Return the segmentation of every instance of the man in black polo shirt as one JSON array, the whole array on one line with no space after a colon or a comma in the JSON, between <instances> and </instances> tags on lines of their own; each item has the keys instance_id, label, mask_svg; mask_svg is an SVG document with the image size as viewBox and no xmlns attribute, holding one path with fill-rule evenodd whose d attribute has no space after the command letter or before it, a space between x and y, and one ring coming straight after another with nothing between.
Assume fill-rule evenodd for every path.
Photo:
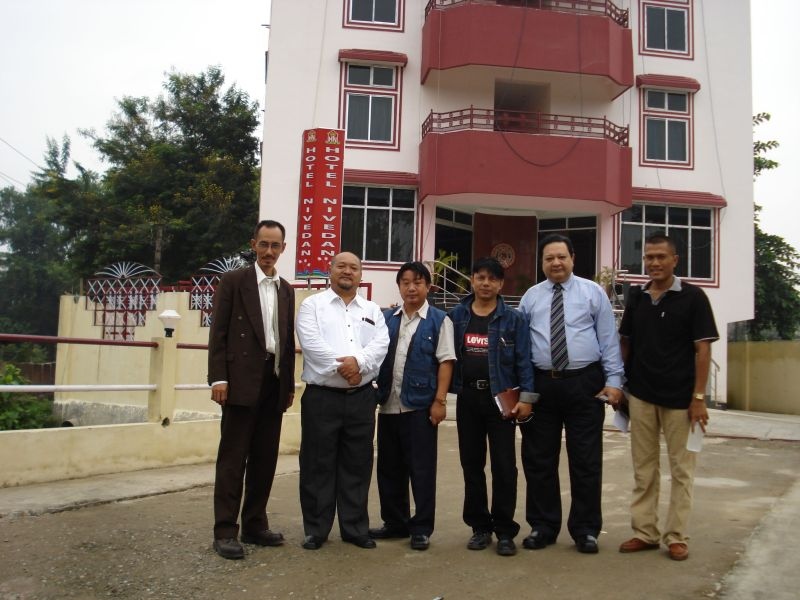
<instances>
[{"instance_id":1,"label":"man in black polo shirt","mask_svg":"<svg viewBox=\"0 0 800 600\"><path fill-rule=\"evenodd\" d=\"M661 541L668 547L669 558L684 561L688 556L686 529L691 508L693 480L696 454L686 449L689 432L696 427L704 429L709 418L704 398L711 357L710 344L719 338L710 304L702 289L681 280L673 274L679 259L674 242L664 234L655 234L645 239L644 262L650 281L641 288L632 288L620 327L622 353L625 361L631 422L631 445L635 483L631 508L634 537L622 544L619 551L626 553L658 548ZM666 442L671 474L671 492L667 518L663 528L659 530L657 517L660 479L659 466L660 448L659 437L662 430Z\"/></svg>"}]
</instances>

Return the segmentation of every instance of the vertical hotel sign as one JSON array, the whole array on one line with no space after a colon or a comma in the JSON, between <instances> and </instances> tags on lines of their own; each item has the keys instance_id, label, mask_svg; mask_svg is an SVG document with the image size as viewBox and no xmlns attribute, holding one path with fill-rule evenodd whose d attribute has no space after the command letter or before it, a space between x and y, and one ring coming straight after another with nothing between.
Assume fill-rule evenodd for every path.
<instances>
[{"instance_id":1,"label":"vertical hotel sign","mask_svg":"<svg viewBox=\"0 0 800 600\"><path fill-rule=\"evenodd\" d=\"M340 250L343 184L344 130L316 128L304 131L302 145L296 264L296 278L329 277L330 261Z\"/></svg>"}]
</instances>

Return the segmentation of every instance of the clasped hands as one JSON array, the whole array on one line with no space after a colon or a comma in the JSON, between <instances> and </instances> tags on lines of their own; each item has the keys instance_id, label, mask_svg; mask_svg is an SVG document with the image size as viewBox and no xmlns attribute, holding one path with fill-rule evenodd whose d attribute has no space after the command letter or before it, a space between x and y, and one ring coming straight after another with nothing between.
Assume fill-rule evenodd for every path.
<instances>
[{"instance_id":1,"label":"clasped hands","mask_svg":"<svg viewBox=\"0 0 800 600\"><path fill-rule=\"evenodd\" d=\"M358 363L355 357L349 356L336 358L337 362L341 363L336 372L343 377L352 387L360 384L362 380Z\"/></svg>"}]
</instances>

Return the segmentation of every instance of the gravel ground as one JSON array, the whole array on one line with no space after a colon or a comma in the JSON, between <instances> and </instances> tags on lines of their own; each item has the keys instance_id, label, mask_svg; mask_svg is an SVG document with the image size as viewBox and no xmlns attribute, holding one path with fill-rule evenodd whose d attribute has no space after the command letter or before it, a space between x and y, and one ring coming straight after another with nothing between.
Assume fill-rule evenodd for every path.
<instances>
[{"instance_id":1,"label":"gravel ground","mask_svg":"<svg viewBox=\"0 0 800 600\"><path fill-rule=\"evenodd\" d=\"M508 596L554 600L561 598L666 599L708 598L718 596L722 579L743 553L752 531L797 478L800 444L707 438L698 469L691 558L683 564L667 560L664 550L624 556L615 551L619 543L630 537L628 503L631 479L627 437L617 433L606 432L604 502L606 533L600 537L601 553L595 556L579 555L564 531L555 546L536 552L521 550L521 538L529 532L524 520L524 477L520 471L517 519L523 521L517 557L498 557L493 550L470 552L464 547L470 533L461 521L462 484L454 426L441 427L437 527L429 552L412 552L404 540L381 541L377 550L363 550L339 541L336 525L329 541L319 552L300 549L302 530L295 472L276 478L270 505L272 528L283 531L288 540L283 548L246 547L246 560L226 562L211 550L212 492L211 486L51 514L0 519L0 597L4 600L37 598L207 599L248 598L347 599L493 599ZM377 492L373 481L370 509L373 524L379 524ZM562 470L562 488L568 481Z\"/></svg>"}]
</instances>

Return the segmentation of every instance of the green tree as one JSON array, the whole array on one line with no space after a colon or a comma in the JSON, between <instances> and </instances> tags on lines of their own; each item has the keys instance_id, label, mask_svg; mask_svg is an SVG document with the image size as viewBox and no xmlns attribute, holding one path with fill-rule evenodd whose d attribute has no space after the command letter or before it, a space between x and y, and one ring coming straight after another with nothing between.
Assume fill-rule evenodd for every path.
<instances>
[{"instance_id":1,"label":"green tree","mask_svg":"<svg viewBox=\"0 0 800 600\"><path fill-rule=\"evenodd\" d=\"M157 99L124 97L118 104L119 112L108 122L105 136L85 131L109 165L104 181L108 202L114 206L115 214L125 214L103 247L115 250L113 259L105 252L100 253L105 264L118 260L133 260L155 268L169 281L184 277L213 259L241 248L258 214L258 140L254 133L258 125L258 105L236 87L224 88L224 77L219 68L211 67L197 76L171 72L164 85L165 93Z\"/></svg>"},{"instance_id":2,"label":"green tree","mask_svg":"<svg viewBox=\"0 0 800 600\"><path fill-rule=\"evenodd\" d=\"M0 323L4 324L3 331L51 335L55 335L57 329L59 296L70 288L71 278L69 268L65 260L65 241L63 228L59 223L55 206L34 186L30 186L26 192L19 192L12 188L0 190L0 287L2 294L0 305Z\"/></svg>"},{"instance_id":3,"label":"green tree","mask_svg":"<svg viewBox=\"0 0 800 600\"><path fill-rule=\"evenodd\" d=\"M755 205L755 317L749 324L750 339L757 340L769 339L776 336L781 339L793 339L800 325L800 277L797 272L800 267L800 256L796 250L781 237L764 232L761 228L759 218L760 206ZM754 141L754 179L765 171L777 168L779 164L765 156L768 151L778 147L778 142L773 140L768 142ZM754 127L770 119L769 113L759 113L753 117Z\"/></svg>"},{"instance_id":4,"label":"green tree","mask_svg":"<svg viewBox=\"0 0 800 600\"><path fill-rule=\"evenodd\" d=\"M54 426L55 422L52 413L52 401L46 397L30 394L4 392L0 394L0 431L24 429L34 429ZM16 385L28 383L22 375L20 369L11 364L5 364L0 371L0 384L7 385Z\"/></svg>"},{"instance_id":5,"label":"green tree","mask_svg":"<svg viewBox=\"0 0 800 600\"><path fill-rule=\"evenodd\" d=\"M0 332L56 335L60 295L80 289L80 280L118 261L137 261L157 269L168 282L187 277L213 259L242 250L258 214L258 141L254 134L258 124L258 105L235 87L224 88L224 77L218 68L210 68L199 75L169 74L164 85L165 94L156 99L126 97L118 102L119 110L108 123L108 132L102 136L85 131L110 167L101 176L70 160L70 140L66 135L60 143L48 137L43 166L23 193L10 187L0 190ZM32 355L21 347L5 347L0 355L13 360ZM68 176L70 165L76 168L78 176Z\"/></svg>"}]
</instances>

